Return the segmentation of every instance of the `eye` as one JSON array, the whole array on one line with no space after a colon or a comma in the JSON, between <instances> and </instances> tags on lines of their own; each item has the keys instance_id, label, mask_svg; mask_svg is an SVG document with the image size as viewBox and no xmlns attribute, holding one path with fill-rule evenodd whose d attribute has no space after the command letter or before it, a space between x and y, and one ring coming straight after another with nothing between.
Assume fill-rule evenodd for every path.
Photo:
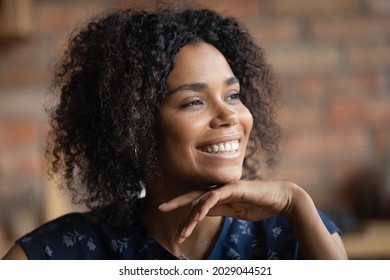
<instances>
[{"instance_id":1,"label":"eye","mask_svg":"<svg viewBox=\"0 0 390 280\"><path fill-rule=\"evenodd\" d=\"M231 94L230 94L226 97L226 101L230 102L233 101L240 101L240 94L239 92L235 92Z\"/></svg>"},{"instance_id":2,"label":"eye","mask_svg":"<svg viewBox=\"0 0 390 280\"><path fill-rule=\"evenodd\" d=\"M203 102L199 99L195 99L197 100L194 100L190 102L186 103L181 106L183 108L193 107L202 106L203 104Z\"/></svg>"}]
</instances>

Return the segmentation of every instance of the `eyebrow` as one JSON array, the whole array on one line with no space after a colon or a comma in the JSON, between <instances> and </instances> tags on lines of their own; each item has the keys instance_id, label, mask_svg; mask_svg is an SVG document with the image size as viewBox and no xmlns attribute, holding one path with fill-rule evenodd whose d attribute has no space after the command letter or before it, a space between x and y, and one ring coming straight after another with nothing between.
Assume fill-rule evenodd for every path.
<instances>
[{"instance_id":1,"label":"eyebrow","mask_svg":"<svg viewBox=\"0 0 390 280\"><path fill-rule=\"evenodd\" d=\"M207 83L203 83L199 82L197 83L193 83L185 84L181 85L174 89L168 92L169 95L178 91L186 90L197 91L201 91L207 88L208 87ZM232 84L239 83L239 79L237 77L233 76L225 80L224 83L227 86L234 85Z\"/></svg>"}]
</instances>

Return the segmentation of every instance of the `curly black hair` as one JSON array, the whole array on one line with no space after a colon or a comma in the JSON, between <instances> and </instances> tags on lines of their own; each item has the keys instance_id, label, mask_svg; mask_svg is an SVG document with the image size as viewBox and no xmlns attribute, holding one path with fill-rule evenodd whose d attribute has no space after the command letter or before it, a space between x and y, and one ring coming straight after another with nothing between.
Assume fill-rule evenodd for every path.
<instances>
[{"instance_id":1,"label":"curly black hair","mask_svg":"<svg viewBox=\"0 0 390 280\"><path fill-rule=\"evenodd\" d=\"M247 30L237 20L206 9L187 8L183 9L161 9L152 11L128 9L116 10L92 19L83 27L74 31L69 41L67 50L55 68L51 92L58 100L48 107L51 130L49 134L47 152L51 160L50 174L60 173L64 185L73 193L73 200L95 210L108 205L116 205L108 216L111 220L116 216L120 220L132 221L138 209L139 195L143 187L158 175L156 155L156 135L160 106L167 92L167 78L174 66L175 56L184 45L199 42L206 42L217 48L225 57L240 82L242 101L253 115L254 123L248 147L248 153L244 161L243 178L250 179L257 178L260 159L257 153L259 146L267 165L272 167L277 161L279 153L280 128L275 119L275 106L278 100L274 76L270 66L266 63L263 49L257 46Z\"/></svg>"}]
</instances>

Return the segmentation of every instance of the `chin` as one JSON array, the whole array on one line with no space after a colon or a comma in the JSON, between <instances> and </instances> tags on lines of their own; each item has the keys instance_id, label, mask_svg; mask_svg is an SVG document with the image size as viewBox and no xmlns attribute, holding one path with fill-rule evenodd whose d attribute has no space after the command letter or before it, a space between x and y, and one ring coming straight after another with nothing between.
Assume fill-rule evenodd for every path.
<instances>
[{"instance_id":1,"label":"chin","mask_svg":"<svg viewBox=\"0 0 390 280\"><path fill-rule=\"evenodd\" d=\"M231 182L240 180L242 175L242 172L237 172L235 173L231 172L227 172L229 173L222 174L219 176L214 178L214 184L216 184L221 185L226 184Z\"/></svg>"}]
</instances>

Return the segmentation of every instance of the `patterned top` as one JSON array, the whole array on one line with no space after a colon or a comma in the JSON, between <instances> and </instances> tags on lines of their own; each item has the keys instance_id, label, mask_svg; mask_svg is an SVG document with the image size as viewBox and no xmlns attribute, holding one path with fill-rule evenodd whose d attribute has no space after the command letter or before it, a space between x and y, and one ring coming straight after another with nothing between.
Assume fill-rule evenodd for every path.
<instances>
[{"instance_id":1,"label":"patterned top","mask_svg":"<svg viewBox=\"0 0 390 280\"><path fill-rule=\"evenodd\" d=\"M70 213L45 224L16 241L23 248L29 259L60 259L64 260L75 259L134 259L138 260L147 259L178 259L173 255L148 235L141 223L137 222L127 229L121 229L94 222L88 218L88 214L76 213ZM251 222L226 217L215 245L208 259L301 259L297 241L294 236L291 226L284 217L277 215L263 221ZM330 233L340 232L338 227L322 213L318 212Z\"/></svg>"}]
</instances>

